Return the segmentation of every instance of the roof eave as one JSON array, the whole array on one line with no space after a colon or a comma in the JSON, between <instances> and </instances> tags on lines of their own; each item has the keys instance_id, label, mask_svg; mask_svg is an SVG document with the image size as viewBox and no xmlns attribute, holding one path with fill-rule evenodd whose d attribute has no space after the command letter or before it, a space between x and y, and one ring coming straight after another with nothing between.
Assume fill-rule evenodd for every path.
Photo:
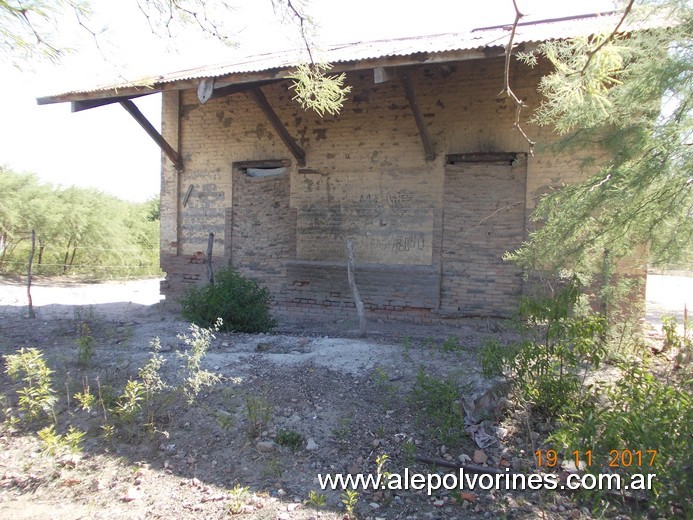
<instances>
[{"instance_id":1,"label":"roof eave","mask_svg":"<svg viewBox=\"0 0 693 520\"><path fill-rule=\"evenodd\" d=\"M154 79L146 84L136 84L78 92L72 92L36 98L39 105L96 100L116 100L142 96L170 90L196 89L201 80L214 78L216 87L247 84L284 79L292 73L294 67L284 67L258 71L233 73L216 76L203 76L187 79L159 81ZM389 56L367 59L333 63L332 72L340 73L371 69L377 67L393 67L454 62L497 57L504 55L506 49L502 46L495 46L430 53L423 52L401 56ZM529 50L530 45L525 43L519 50Z\"/></svg>"}]
</instances>

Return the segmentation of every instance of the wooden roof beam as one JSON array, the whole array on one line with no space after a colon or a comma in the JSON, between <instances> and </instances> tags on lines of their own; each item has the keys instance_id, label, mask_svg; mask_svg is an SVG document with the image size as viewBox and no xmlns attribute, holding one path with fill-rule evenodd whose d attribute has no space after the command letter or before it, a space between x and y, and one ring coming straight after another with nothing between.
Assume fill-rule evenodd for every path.
<instances>
[{"instance_id":1,"label":"wooden roof beam","mask_svg":"<svg viewBox=\"0 0 693 520\"><path fill-rule=\"evenodd\" d=\"M133 102L129 99L120 100L119 102L125 109L140 125L157 144L166 155L173 163L177 170L181 171L183 168L183 163L182 158L178 152L174 149L147 119Z\"/></svg>"},{"instance_id":2,"label":"wooden roof beam","mask_svg":"<svg viewBox=\"0 0 693 520\"><path fill-rule=\"evenodd\" d=\"M415 94L411 78L411 68L402 68L399 73L401 82L408 102L412 111L419 133L424 148L426 161L433 161L436 156L431 137L420 110Z\"/></svg>"},{"instance_id":3,"label":"wooden roof beam","mask_svg":"<svg viewBox=\"0 0 693 520\"><path fill-rule=\"evenodd\" d=\"M95 99L72 101L71 104L71 111L73 113L98 107L116 103L129 99L133 99L149 95L149 93L145 94L142 94L126 96L118 96L109 98Z\"/></svg>"},{"instance_id":4,"label":"wooden roof beam","mask_svg":"<svg viewBox=\"0 0 693 520\"><path fill-rule=\"evenodd\" d=\"M260 87L251 87L248 91L250 95L265 115L271 125L292 154L296 159L299 166L305 166L305 152L297 143L285 128L280 119L267 100Z\"/></svg>"}]
</instances>

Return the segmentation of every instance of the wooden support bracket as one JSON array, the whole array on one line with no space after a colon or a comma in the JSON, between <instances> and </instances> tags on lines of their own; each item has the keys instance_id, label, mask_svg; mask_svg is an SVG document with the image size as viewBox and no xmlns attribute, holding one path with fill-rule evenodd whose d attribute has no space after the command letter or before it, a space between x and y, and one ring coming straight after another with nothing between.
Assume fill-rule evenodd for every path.
<instances>
[{"instance_id":1,"label":"wooden support bracket","mask_svg":"<svg viewBox=\"0 0 693 520\"><path fill-rule=\"evenodd\" d=\"M183 162L180 155L164 138L154 127L130 99L120 100L119 102L125 109L142 127L147 133L157 144L161 149L173 163L177 170L181 171L183 168Z\"/></svg>"},{"instance_id":2,"label":"wooden support bracket","mask_svg":"<svg viewBox=\"0 0 693 520\"><path fill-rule=\"evenodd\" d=\"M405 68L400 71L400 79L408 102L412 111L419 133L424 148L426 161L433 161L436 156L430 135L427 128L417 102L411 78L411 72L409 68Z\"/></svg>"},{"instance_id":3,"label":"wooden support bracket","mask_svg":"<svg viewBox=\"0 0 693 520\"><path fill-rule=\"evenodd\" d=\"M305 152L297 143L293 137L289 133L284 126L276 113L272 108L268 101L259 87L252 87L248 92L262 111L280 138L284 143L295 158L299 166L305 166Z\"/></svg>"}]
</instances>

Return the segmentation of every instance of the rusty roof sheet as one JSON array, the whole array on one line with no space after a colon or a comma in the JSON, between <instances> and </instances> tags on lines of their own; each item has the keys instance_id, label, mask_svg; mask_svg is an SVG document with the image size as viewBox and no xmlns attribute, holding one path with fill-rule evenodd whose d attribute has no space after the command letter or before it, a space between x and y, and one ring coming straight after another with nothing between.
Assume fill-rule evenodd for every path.
<instances>
[{"instance_id":1,"label":"rusty roof sheet","mask_svg":"<svg viewBox=\"0 0 693 520\"><path fill-rule=\"evenodd\" d=\"M450 53L450 60L460 59L454 51L470 51L494 48L502 49L508 42L512 28L511 24L480 28L464 32L340 44L331 46L321 54L321 59L334 65L337 70L341 64L411 56L413 63L417 62L416 55L444 55ZM79 99L81 94L87 99L89 94L111 92L117 97L119 91L139 85L146 85L152 92L160 90L166 85L186 81L225 77L232 84L234 74L257 73L289 69L307 60L305 53L300 50L288 50L256 55L224 63L209 65L152 76L128 83L111 84L82 90L76 90L39 99L39 104ZM620 13L610 12L518 23L514 41L516 45L538 43L545 41L583 36L612 30L620 18ZM663 18L649 19L625 24L620 28L624 32L645 28L669 26L674 23Z\"/></svg>"}]
</instances>

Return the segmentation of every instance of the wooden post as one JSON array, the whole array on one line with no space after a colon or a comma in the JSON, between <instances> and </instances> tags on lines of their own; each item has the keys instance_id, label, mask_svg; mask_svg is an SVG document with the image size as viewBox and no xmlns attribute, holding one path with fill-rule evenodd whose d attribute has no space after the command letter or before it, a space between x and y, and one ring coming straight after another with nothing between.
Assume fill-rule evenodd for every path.
<instances>
[{"instance_id":1,"label":"wooden post","mask_svg":"<svg viewBox=\"0 0 693 520\"><path fill-rule=\"evenodd\" d=\"M213 247L214 233L210 232L208 238L207 248L206 255L206 264L207 268L208 280L210 284L214 284L214 277L212 263L212 255Z\"/></svg>"},{"instance_id":2,"label":"wooden post","mask_svg":"<svg viewBox=\"0 0 693 520\"><path fill-rule=\"evenodd\" d=\"M29 255L28 263L27 282L27 292L29 312L29 318L32 319L36 317L33 307L31 292L32 272L32 267L33 259L35 251L35 239L36 237L35 230L32 229L31 236L31 247Z\"/></svg>"},{"instance_id":3,"label":"wooden post","mask_svg":"<svg viewBox=\"0 0 693 520\"><path fill-rule=\"evenodd\" d=\"M347 241L348 263L348 281L354 298L359 320L359 327L360 337L366 337L366 324L364 304L361 299L355 282L354 273L354 263L355 265L353 240L350 237Z\"/></svg>"}]
</instances>

